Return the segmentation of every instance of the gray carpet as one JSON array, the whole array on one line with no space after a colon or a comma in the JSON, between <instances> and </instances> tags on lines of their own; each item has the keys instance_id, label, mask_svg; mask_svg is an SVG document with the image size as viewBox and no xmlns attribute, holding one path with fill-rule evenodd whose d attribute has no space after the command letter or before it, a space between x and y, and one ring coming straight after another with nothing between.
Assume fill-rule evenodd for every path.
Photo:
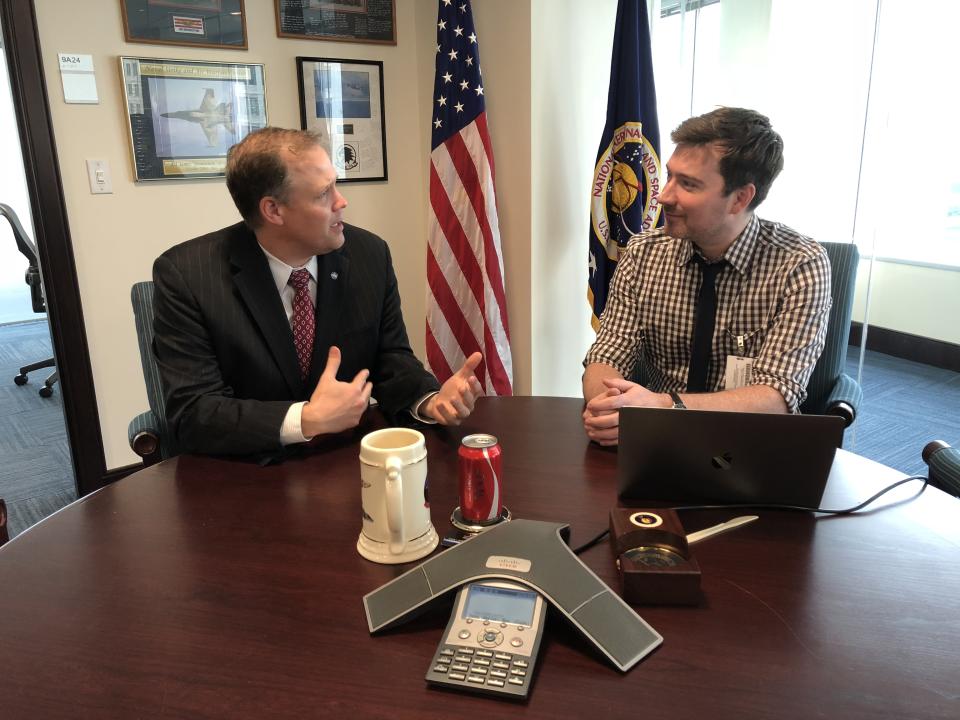
<instances>
[{"instance_id":1,"label":"gray carpet","mask_svg":"<svg viewBox=\"0 0 960 720\"><path fill-rule=\"evenodd\" d=\"M11 537L77 498L63 421L60 385L55 386L53 398L40 398L36 392L49 371L42 370L30 375L30 383L18 387L12 381L22 365L51 355L51 344L45 320L0 326L0 498L7 500ZM926 468L920 457L921 448L931 439L941 439L960 448L960 374L868 351L863 371L864 402L854 426L846 433L845 448L909 474L926 474ZM849 348L847 373L856 377L859 348Z\"/></svg>"},{"instance_id":2,"label":"gray carpet","mask_svg":"<svg viewBox=\"0 0 960 720\"><path fill-rule=\"evenodd\" d=\"M47 358L52 354L48 327L45 320L0 326L0 459L0 497L6 501L9 515L8 528L12 537L74 500L77 496L63 417L63 408L59 385L55 385L52 398L41 398L37 392L52 369L44 369L28 374L29 382L22 386L15 385L13 379L21 366Z\"/></svg>"},{"instance_id":3,"label":"gray carpet","mask_svg":"<svg viewBox=\"0 0 960 720\"><path fill-rule=\"evenodd\" d=\"M960 447L960 373L897 358L867 350L864 363L862 381L864 400L857 419L846 435L844 448L909 474L926 475L927 469L921 458L922 447L931 440L943 440L953 447ZM859 348L849 347L846 373L856 378Z\"/></svg>"}]
</instances>

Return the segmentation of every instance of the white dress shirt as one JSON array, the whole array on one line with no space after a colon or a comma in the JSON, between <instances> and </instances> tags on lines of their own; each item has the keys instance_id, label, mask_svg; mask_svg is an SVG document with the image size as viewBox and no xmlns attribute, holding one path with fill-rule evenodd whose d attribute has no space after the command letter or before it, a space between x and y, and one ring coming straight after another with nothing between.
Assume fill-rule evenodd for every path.
<instances>
[{"instance_id":1,"label":"white dress shirt","mask_svg":"<svg viewBox=\"0 0 960 720\"><path fill-rule=\"evenodd\" d=\"M261 245L261 249L266 257L286 314L288 323L292 323L293 311L293 302L295 291L288 281L292 272L301 269L307 269L310 275L309 290L311 301L316 307L317 287L317 256L312 256L304 266L294 268L271 254ZM310 439L304 436L301 423L302 409L306 402L302 401L291 405L286 414L280 430L280 440L282 445L306 442Z\"/></svg>"},{"instance_id":2,"label":"white dress shirt","mask_svg":"<svg viewBox=\"0 0 960 720\"><path fill-rule=\"evenodd\" d=\"M318 264L316 256L311 256L307 263L300 267L290 266L274 256L260 245L261 249L266 257L286 314L288 323L292 323L295 290L288 282L292 272L301 269L307 269L310 275L309 290L311 301L315 308L318 288L317 281ZM302 410L307 401L292 403L285 416L280 431L280 440L282 445L306 442L312 439L305 436L302 431ZM429 424L435 424L436 420L423 416L418 412L422 404L436 393L431 392L414 403L410 410L411 414L419 421Z\"/></svg>"}]
</instances>

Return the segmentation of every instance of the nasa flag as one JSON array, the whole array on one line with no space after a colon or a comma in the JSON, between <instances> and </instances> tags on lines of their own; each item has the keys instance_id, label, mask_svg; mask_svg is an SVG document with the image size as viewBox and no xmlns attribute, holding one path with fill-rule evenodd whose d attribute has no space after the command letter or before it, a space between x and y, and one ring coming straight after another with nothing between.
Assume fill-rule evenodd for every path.
<instances>
[{"instance_id":1,"label":"nasa flag","mask_svg":"<svg viewBox=\"0 0 960 720\"><path fill-rule=\"evenodd\" d=\"M632 236L660 225L660 206L658 201L660 186L659 133L649 31L645 0L619 0L613 47L606 122L598 151L591 191L591 224L589 244L588 299L593 309L592 324L595 330L599 327L599 318L606 304L609 284L615 270L620 251Z\"/></svg>"}]
</instances>

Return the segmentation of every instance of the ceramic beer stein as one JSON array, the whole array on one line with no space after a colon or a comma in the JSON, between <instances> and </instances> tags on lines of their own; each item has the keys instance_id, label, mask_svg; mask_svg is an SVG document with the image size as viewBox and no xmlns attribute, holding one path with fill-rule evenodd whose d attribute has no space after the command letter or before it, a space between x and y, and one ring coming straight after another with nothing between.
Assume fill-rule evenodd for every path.
<instances>
[{"instance_id":1,"label":"ceramic beer stein","mask_svg":"<svg viewBox=\"0 0 960 720\"><path fill-rule=\"evenodd\" d=\"M426 556L439 544L439 538L432 524L427 496L427 462L424 436L419 431L403 428L389 428L370 433L363 437L360 448L361 498L363 513L363 523L357 546L358 552L367 559L375 562L391 564L410 562Z\"/></svg>"}]
</instances>

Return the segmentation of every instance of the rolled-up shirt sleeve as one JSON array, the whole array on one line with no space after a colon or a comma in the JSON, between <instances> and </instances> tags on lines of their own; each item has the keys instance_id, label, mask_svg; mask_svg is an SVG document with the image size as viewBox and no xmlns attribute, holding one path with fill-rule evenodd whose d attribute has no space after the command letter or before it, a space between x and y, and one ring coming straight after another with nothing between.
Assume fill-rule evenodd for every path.
<instances>
[{"instance_id":1,"label":"rolled-up shirt sleeve","mask_svg":"<svg viewBox=\"0 0 960 720\"><path fill-rule=\"evenodd\" d=\"M639 281L639 257L635 247L630 247L620 260L610 284L606 305L601 317L596 339L584 358L583 366L599 363L613 367L625 378L632 374L641 348L642 328L640 324L637 285Z\"/></svg>"},{"instance_id":2,"label":"rolled-up shirt sleeve","mask_svg":"<svg viewBox=\"0 0 960 720\"><path fill-rule=\"evenodd\" d=\"M806 396L806 386L824 346L832 301L831 296L830 265L825 251L821 249L808 258L804 258L786 278L780 304L755 360L751 385L768 385L782 394L790 413L797 413Z\"/></svg>"}]
</instances>

